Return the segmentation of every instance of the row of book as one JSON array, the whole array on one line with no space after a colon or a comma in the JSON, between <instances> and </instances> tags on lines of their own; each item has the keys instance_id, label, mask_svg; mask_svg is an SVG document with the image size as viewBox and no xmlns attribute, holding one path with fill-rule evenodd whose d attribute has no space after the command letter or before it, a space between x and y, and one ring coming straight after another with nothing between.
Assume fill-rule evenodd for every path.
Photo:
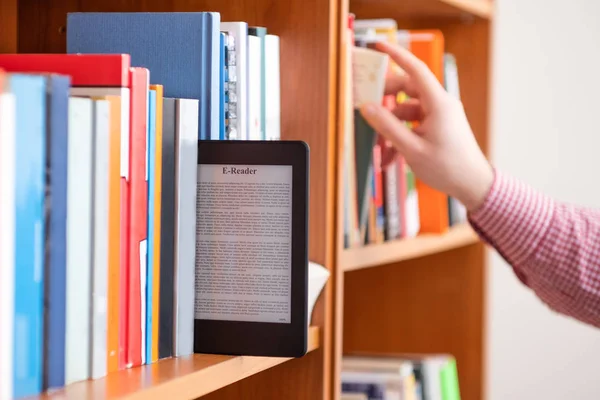
<instances>
[{"instance_id":1,"label":"row of book","mask_svg":"<svg viewBox=\"0 0 600 400\"><path fill-rule=\"evenodd\" d=\"M387 42L405 47L427 64L450 93L460 98L458 75L455 57L444 50L444 38L442 32L435 30L399 30L396 21L391 19L376 19L356 20L350 14L346 34L346 45L341 52L345 57L342 63L343 72L346 76L344 92L346 121L344 132L344 174L343 178L344 196L344 243L346 248L356 247L416 236L420 233L445 233L451 226L465 222L467 218L464 206L455 199L431 188L418 180L402 157L398 157L390 164L383 166L386 144L382 136L370 134L370 127L365 124L356 107L353 88L357 85L356 54L357 48L368 48L379 42ZM389 108L409 99L405 93L383 96L383 105ZM416 122L406 121L411 128ZM390 68L399 68L390 61Z\"/></svg>"},{"instance_id":2,"label":"row of book","mask_svg":"<svg viewBox=\"0 0 600 400\"><path fill-rule=\"evenodd\" d=\"M193 353L194 329L196 182L198 139L217 140L279 139L279 38L262 27L250 27L244 22L221 22L219 13L77 13L68 15L67 42L68 54L0 54L0 337L0 400L29 396L82 380L99 378L111 372Z\"/></svg>"},{"instance_id":3,"label":"row of book","mask_svg":"<svg viewBox=\"0 0 600 400\"><path fill-rule=\"evenodd\" d=\"M345 356L342 361L342 371L341 375L342 389L342 400L460 400L460 392L456 361L452 356L441 354L433 354L431 355L411 355L395 357L367 356Z\"/></svg>"}]
</instances>

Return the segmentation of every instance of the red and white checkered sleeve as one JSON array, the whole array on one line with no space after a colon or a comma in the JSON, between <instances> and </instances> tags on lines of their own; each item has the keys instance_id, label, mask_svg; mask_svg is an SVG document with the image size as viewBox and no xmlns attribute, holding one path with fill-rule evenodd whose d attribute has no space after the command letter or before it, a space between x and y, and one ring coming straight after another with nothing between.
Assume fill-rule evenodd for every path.
<instances>
[{"instance_id":1,"label":"red and white checkered sleeve","mask_svg":"<svg viewBox=\"0 0 600 400\"><path fill-rule=\"evenodd\" d=\"M600 328L600 211L558 202L523 183L496 170L494 182L482 206L469 215L470 223L483 240L495 248L512 267L519 279L536 293L538 297L554 310Z\"/></svg>"}]
</instances>

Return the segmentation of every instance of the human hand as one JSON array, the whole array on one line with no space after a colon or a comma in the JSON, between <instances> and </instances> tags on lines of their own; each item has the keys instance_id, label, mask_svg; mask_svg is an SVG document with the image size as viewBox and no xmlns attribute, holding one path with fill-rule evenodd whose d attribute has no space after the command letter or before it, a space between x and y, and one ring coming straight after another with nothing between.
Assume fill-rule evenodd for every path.
<instances>
[{"instance_id":1,"label":"human hand","mask_svg":"<svg viewBox=\"0 0 600 400\"><path fill-rule=\"evenodd\" d=\"M375 130L392 144L394 150L401 154L419 179L429 186L446 193L462 202L469 211L473 211L482 204L492 184L494 176L492 168L477 144L460 101L446 91L426 65L409 51L397 46L378 42L377 49L388 54L405 73L393 73L386 79L386 93L395 95L400 92L404 92L412 99L398 105L391 111L379 104L371 103L363 105L360 113ZM402 121L418 121L418 126L412 130Z\"/></svg>"}]
</instances>

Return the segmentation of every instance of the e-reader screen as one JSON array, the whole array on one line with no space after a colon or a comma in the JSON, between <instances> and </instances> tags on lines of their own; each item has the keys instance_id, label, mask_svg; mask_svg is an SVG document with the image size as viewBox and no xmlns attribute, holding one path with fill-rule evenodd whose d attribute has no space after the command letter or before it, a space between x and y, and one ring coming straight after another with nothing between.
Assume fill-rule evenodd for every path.
<instances>
[{"instance_id":1,"label":"e-reader screen","mask_svg":"<svg viewBox=\"0 0 600 400\"><path fill-rule=\"evenodd\" d=\"M197 242L195 319L208 320L260 322L287 324L291 323L292 307L292 211L293 165L200 164L197 171Z\"/></svg>"}]
</instances>

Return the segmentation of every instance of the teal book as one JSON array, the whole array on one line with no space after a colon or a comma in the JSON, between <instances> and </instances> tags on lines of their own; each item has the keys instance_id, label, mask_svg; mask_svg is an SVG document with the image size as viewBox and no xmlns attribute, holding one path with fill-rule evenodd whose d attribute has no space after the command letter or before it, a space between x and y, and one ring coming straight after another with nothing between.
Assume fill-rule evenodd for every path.
<instances>
[{"instance_id":1,"label":"teal book","mask_svg":"<svg viewBox=\"0 0 600 400\"><path fill-rule=\"evenodd\" d=\"M153 288L153 279L154 275L153 264L154 264L152 246L154 242L155 231L154 216L157 211L155 201L156 188L155 185L156 165L155 161L156 147L156 91L150 89L149 96L147 151L147 171L148 193L147 234L147 241L146 264L147 268L145 292L142 290L142 295L145 295L145 310L145 328L142 351L145 356L145 363L150 363L152 358L151 354L152 350L152 325L157 322L152 320Z\"/></svg>"}]
</instances>

